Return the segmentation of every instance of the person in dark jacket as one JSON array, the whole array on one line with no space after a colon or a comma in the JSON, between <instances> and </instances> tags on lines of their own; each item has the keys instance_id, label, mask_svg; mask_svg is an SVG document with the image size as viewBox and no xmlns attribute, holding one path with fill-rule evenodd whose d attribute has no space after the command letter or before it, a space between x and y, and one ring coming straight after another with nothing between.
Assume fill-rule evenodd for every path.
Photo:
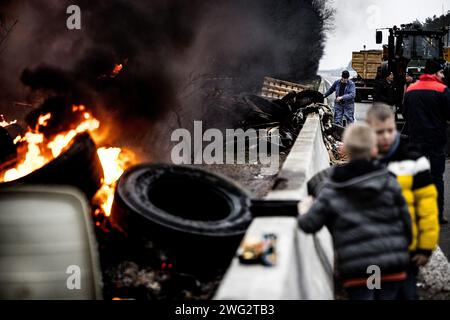
<instances>
[{"instance_id":1,"label":"person in dark jacket","mask_svg":"<svg viewBox=\"0 0 450 320\"><path fill-rule=\"evenodd\" d=\"M438 192L439 219L441 223L448 223L443 214L444 208L444 183L443 176L445 169L445 164L446 156L445 149L447 141L447 123L450 119L450 90L444 83L444 66L435 60L428 60L426 64L425 72L416 83L410 85L407 90L405 97L404 106L408 121L409 141L418 147L425 156L429 159L431 167L431 175Z\"/></svg>"},{"instance_id":2,"label":"person in dark jacket","mask_svg":"<svg viewBox=\"0 0 450 320\"><path fill-rule=\"evenodd\" d=\"M377 154L375 133L367 126L354 124L348 127L344 135L344 148L350 159L350 163L333 169L329 180L321 189L316 200L305 214L307 202L300 206L299 226L304 232L311 233L319 231L325 225L332 235L337 259L337 268L338 274L349 294L350 299L376 300L381 299L397 299L401 293L409 261L408 246L411 240L411 223L407 205L401 193L401 189L395 178L384 168L377 166L372 160ZM378 267L381 273L381 288L370 288L368 278L371 274L367 271L373 266Z\"/></svg>"},{"instance_id":3,"label":"person in dark jacket","mask_svg":"<svg viewBox=\"0 0 450 320\"><path fill-rule=\"evenodd\" d=\"M396 93L394 83L394 77L393 73L388 71L386 68L381 71L381 77L375 81L374 86L374 93L373 98L374 102L381 102L390 105L395 112L394 107L396 103Z\"/></svg>"},{"instance_id":4,"label":"person in dark jacket","mask_svg":"<svg viewBox=\"0 0 450 320\"><path fill-rule=\"evenodd\" d=\"M406 117L404 109L404 101L405 95L409 86L417 81L414 78L414 74L410 69L405 75L405 82L403 90L402 100L401 107L401 112L403 116L404 120Z\"/></svg>"},{"instance_id":5,"label":"person in dark jacket","mask_svg":"<svg viewBox=\"0 0 450 320\"><path fill-rule=\"evenodd\" d=\"M343 126L343 119L345 119L347 124L354 123L354 101L356 94L356 87L354 82L349 79L350 75L348 71L344 69L341 79L335 81L328 91L324 94L324 98L326 98L335 92L336 94L336 98L334 106L334 123Z\"/></svg>"}]
</instances>

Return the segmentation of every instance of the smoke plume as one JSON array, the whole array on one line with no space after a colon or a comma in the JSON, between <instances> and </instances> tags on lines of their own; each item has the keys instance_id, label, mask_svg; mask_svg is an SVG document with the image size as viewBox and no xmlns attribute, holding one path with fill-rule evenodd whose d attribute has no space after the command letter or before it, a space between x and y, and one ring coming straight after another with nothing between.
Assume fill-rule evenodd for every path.
<instances>
[{"instance_id":1,"label":"smoke plume","mask_svg":"<svg viewBox=\"0 0 450 320\"><path fill-rule=\"evenodd\" d=\"M101 0L97 1L79 0L19 0L0 2L0 21L18 21L9 35L0 55L0 112L12 114L13 101L27 102L36 107L44 105L47 99L52 98L52 105L61 100L61 108L75 104L84 104L93 110L103 123L118 129L110 130L110 139L160 148L157 144L166 138L171 129L178 126L188 126L193 119L203 119L214 110L216 97L230 96L246 93L259 93L264 75L291 81L298 81L314 77L323 51L325 29L332 14L324 0L287 0L283 1L257 0L240 1L236 0L155 0L149 1ZM66 8L74 3L81 8L81 30L67 30L66 25ZM114 74L114 68L121 64L123 69Z\"/></svg>"}]
</instances>

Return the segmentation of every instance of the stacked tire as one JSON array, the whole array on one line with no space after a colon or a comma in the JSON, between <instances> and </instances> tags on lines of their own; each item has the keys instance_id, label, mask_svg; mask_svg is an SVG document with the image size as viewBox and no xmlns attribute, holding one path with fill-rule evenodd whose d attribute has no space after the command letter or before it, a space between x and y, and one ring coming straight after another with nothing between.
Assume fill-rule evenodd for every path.
<instances>
[{"instance_id":1,"label":"stacked tire","mask_svg":"<svg viewBox=\"0 0 450 320\"><path fill-rule=\"evenodd\" d=\"M234 254L252 219L250 211L250 198L244 190L227 178L189 166L179 166L164 164L142 164L128 169L118 181L111 217L114 225L122 230L130 237L139 237L144 236L149 239L159 248L167 249L176 258L175 265L181 269L195 271L228 266Z\"/></svg>"},{"instance_id":2,"label":"stacked tire","mask_svg":"<svg viewBox=\"0 0 450 320\"><path fill-rule=\"evenodd\" d=\"M1 183L0 188L6 188L10 187L30 184L51 185L67 185L76 187L85 193L88 199L92 198L101 185L101 181L103 177L103 170L97 154L97 148L89 133L83 133L76 136L69 148L60 155L42 167L21 178L9 182Z\"/></svg>"}]
</instances>

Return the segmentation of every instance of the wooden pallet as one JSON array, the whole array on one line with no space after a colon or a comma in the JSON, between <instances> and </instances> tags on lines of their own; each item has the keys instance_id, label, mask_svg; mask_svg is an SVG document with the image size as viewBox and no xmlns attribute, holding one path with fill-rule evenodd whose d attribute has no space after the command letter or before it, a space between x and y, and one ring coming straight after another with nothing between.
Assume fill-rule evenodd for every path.
<instances>
[{"instance_id":1,"label":"wooden pallet","mask_svg":"<svg viewBox=\"0 0 450 320\"><path fill-rule=\"evenodd\" d=\"M365 50L361 51L352 53L352 67L358 74L361 78L366 79L375 79L377 75L377 71L382 62L383 52L382 50Z\"/></svg>"},{"instance_id":2,"label":"wooden pallet","mask_svg":"<svg viewBox=\"0 0 450 320\"><path fill-rule=\"evenodd\" d=\"M450 62L450 47L446 47L445 49L444 47L444 59L449 62Z\"/></svg>"},{"instance_id":3,"label":"wooden pallet","mask_svg":"<svg viewBox=\"0 0 450 320\"><path fill-rule=\"evenodd\" d=\"M294 91L299 92L309 89L311 89L311 86L297 84L297 83L290 82L269 77L265 77L264 80L262 89L261 94L262 97L272 99L280 99L290 92Z\"/></svg>"}]
</instances>

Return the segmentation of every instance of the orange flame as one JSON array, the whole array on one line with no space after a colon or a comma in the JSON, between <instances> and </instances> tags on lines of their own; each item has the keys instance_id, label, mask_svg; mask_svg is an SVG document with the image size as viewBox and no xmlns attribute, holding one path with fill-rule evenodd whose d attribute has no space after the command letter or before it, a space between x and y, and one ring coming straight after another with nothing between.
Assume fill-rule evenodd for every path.
<instances>
[{"instance_id":1,"label":"orange flame","mask_svg":"<svg viewBox=\"0 0 450 320\"><path fill-rule=\"evenodd\" d=\"M123 65L121 64L116 64L114 67L114 68L111 75L114 77L118 75L121 71L123 69Z\"/></svg>"},{"instance_id":2,"label":"orange flame","mask_svg":"<svg viewBox=\"0 0 450 320\"><path fill-rule=\"evenodd\" d=\"M42 115L38 118L38 125L41 126L47 126L48 122L48 121L51 117L51 113L46 113L48 114Z\"/></svg>"},{"instance_id":3,"label":"orange flame","mask_svg":"<svg viewBox=\"0 0 450 320\"><path fill-rule=\"evenodd\" d=\"M17 168L10 169L5 172L3 177L3 181L6 182L18 179L40 168L45 165L48 161L45 156L42 155L40 147L44 140L44 135L39 133L26 132L24 139L28 144L28 150L24 160L15 167Z\"/></svg>"},{"instance_id":4,"label":"orange flame","mask_svg":"<svg viewBox=\"0 0 450 320\"><path fill-rule=\"evenodd\" d=\"M22 139L22 138L20 135L16 137L13 142L15 144L19 143Z\"/></svg>"},{"instance_id":5,"label":"orange flame","mask_svg":"<svg viewBox=\"0 0 450 320\"><path fill-rule=\"evenodd\" d=\"M22 142L26 144L27 150L23 158L15 167L4 172L3 177L0 177L0 182L6 182L18 179L40 168L61 154L77 134L88 131L91 132L95 130L99 127L99 121L93 118L88 112L84 112L84 120L75 129L59 134L49 142L45 139L44 135L37 130L41 126L46 126L52 115L48 113L39 117L37 122L39 127L34 130L29 130L23 138L17 137L14 141L15 144ZM47 152L44 151L50 151L51 155Z\"/></svg>"},{"instance_id":6,"label":"orange flame","mask_svg":"<svg viewBox=\"0 0 450 320\"><path fill-rule=\"evenodd\" d=\"M130 151L126 151L119 148L99 148L97 152L104 171L104 176L101 187L98 191L94 198L94 202L99 205L100 209L96 210L96 214L103 214L106 216L110 215L114 197L115 186L118 180L127 167L133 162L133 156Z\"/></svg>"},{"instance_id":7,"label":"orange flame","mask_svg":"<svg viewBox=\"0 0 450 320\"><path fill-rule=\"evenodd\" d=\"M83 105L73 105L72 107L72 111L75 112L79 111L83 111L85 110L85 106Z\"/></svg>"},{"instance_id":8,"label":"orange flame","mask_svg":"<svg viewBox=\"0 0 450 320\"><path fill-rule=\"evenodd\" d=\"M51 151L54 158L60 155L63 150L68 146L74 137L78 134L86 131L90 132L94 131L99 128L100 122L92 117L89 113L85 112L84 115L85 121L79 124L76 128L65 133L60 134L55 137L52 141L47 144L47 146Z\"/></svg>"},{"instance_id":9,"label":"orange flame","mask_svg":"<svg viewBox=\"0 0 450 320\"><path fill-rule=\"evenodd\" d=\"M18 136L14 141L15 145L20 142L26 144L26 153L23 158L15 167L4 172L3 177L0 174L0 183L16 180L42 167L49 162L60 155L70 144L73 139L80 133L85 132L92 132L99 128L100 122L89 113L84 105L75 105L71 107L73 112L82 112L82 120L75 129L69 130L56 135L51 141L47 141L42 133L39 132L39 126L46 127L52 116L50 113L40 116L37 122L38 124L35 130L29 130L24 137ZM109 216L111 212L114 196L115 187L118 180L127 167L135 162L134 155L131 151L113 147L109 148L104 147L96 149L104 172L104 176L101 187L94 197L93 201L98 207L95 213ZM2 116L0 124L7 123ZM15 121L7 124L15 123Z\"/></svg>"},{"instance_id":10,"label":"orange flame","mask_svg":"<svg viewBox=\"0 0 450 320\"><path fill-rule=\"evenodd\" d=\"M0 114L0 127L5 127L10 125L13 124L17 123L17 120L9 121L11 122L6 121L6 120L3 115L4 114Z\"/></svg>"}]
</instances>

